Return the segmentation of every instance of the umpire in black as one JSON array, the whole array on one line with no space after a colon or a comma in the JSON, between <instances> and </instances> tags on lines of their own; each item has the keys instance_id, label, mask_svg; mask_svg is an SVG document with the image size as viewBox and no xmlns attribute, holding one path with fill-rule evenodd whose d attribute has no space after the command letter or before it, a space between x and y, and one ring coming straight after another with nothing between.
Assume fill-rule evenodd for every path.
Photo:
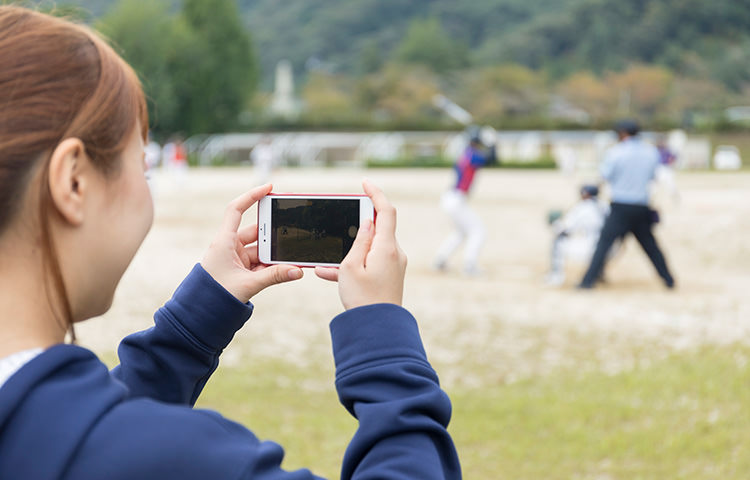
<instances>
[{"instance_id":1,"label":"umpire in black","mask_svg":"<svg viewBox=\"0 0 750 480\"><path fill-rule=\"evenodd\" d=\"M632 233L639 242L668 288L674 288L674 280L668 269L665 259L652 233L652 227L655 221L655 212L649 208L649 187L659 163L659 154L656 147L641 140L639 133L640 129L637 123L631 120L625 120L617 123L615 127L619 142L607 151L600 167L600 172L604 180L610 185L611 195L611 209L603 227L589 267L577 288L592 289L602 270L608 251L616 239Z\"/></svg>"}]
</instances>

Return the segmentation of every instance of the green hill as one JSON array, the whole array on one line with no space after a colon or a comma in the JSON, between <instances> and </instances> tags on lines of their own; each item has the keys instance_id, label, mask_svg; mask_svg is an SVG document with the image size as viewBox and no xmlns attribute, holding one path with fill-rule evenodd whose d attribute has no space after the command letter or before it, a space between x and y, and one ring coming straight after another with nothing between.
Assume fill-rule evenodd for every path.
<instances>
[{"instance_id":1,"label":"green hill","mask_svg":"<svg viewBox=\"0 0 750 480\"><path fill-rule=\"evenodd\" d=\"M493 62L491 45L500 34L517 31L544 13L563 13L575 0L550 1L544 0L486 0L462 1L440 0L413 2L398 0L292 0L283 2L283 7L274 0L240 1L249 26L260 49L265 71L279 58L289 58L299 70L312 59L336 71L357 72L364 52L376 50L383 61L391 57L414 19L437 18L451 39L469 46L471 62L486 63ZM554 4L551 10L545 4Z\"/></svg>"},{"instance_id":2,"label":"green hill","mask_svg":"<svg viewBox=\"0 0 750 480\"><path fill-rule=\"evenodd\" d=\"M422 1L378 0L238 0L244 22L251 31L265 77L269 78L276 62L283 58L291 60L297 72L301 72L311 65L336 72L358 73L364 61L387 61L391 58L414 19L438 18L449 38L467 47L469 64L480 66L510 62L549 72L554 79L576 71L588 70L598 73L608 70L619 70L631 63L661 64L680 74L709 77L736 91L750 81L750 3L733 0L429 0ZM117 0L68 0L56 3L79 5L98 16L104 14ZM179 6L179 0L169 0L170 5Z\"/></svg>"},{"instance_id":3,"label":"green hill","mask_svg":"<svg viewBox=\"0 0 750 480\"><path fill-rule=\"evenodd\" d=\"M572 125L605 126L618 116L637 116L652 125L711 129L734 128L724 114L726 107L745 104L745 92L750 91L750 3L736 0L398 0L170 0L62 0L57 6L77 6L85 13L75 13L106 31L141 75L154 106L157 130L194 132L264 126L274 128L338 128L438 128L455 126L432 104L436 94L445 94L472 113L476 121L508 128L548 128ZM283 118L269 108L274 66L281 59L292 61L300 116ZM243 26L253 39L243 41L248 54L246 74L232 76L231 54L244 50L224 34L234 21L235 38L244 37ZM215 106L230 91L235 93L223 109ZM224 17L206 14L220 11L230 12ZM211 34L195 34L206 25ZM193 11L187 24L185 10Z\"/></svg>"},{"instance_id":4,"label":"green hill","mask_svg":"<svg viewBox=\"0 0 750 480\"><path fill-rule=\"evenodd\" d=\"M299 71L312 60L333 70L353 73L358 69L363 53L374 46L384 60L390 58L413 19L437 18L452 39L468 46L472 65L485 65L511 62L549 71L555 78L580 70L589 70L600 73L606 70L619 70L631 63L661 64L677 72L688 74L705 74L734 89L750 80L750 4L733 0L559 0L473 0L469 1L441 0L414 2L389 0L241 0L240 4L258 47L264 71L268 72L277 59L288 57Z\"/></svg>"}]
</instances>

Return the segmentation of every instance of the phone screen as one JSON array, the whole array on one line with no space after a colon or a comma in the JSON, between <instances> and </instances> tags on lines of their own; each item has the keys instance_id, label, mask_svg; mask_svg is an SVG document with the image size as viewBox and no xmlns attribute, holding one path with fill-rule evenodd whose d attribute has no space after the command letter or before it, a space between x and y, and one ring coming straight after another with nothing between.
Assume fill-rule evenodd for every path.
<instances>
[{"instance_id":1,"label":"phone screen","mask_svg":"<svg viewBox=\"0 0 750 480\"><path fill-rule=\"evenodd\" d=\"M340 263L349 251L357 234L360 218L360 200L355 198L351 199L318 199L272 198L271 203L272 228L271 233L271 260L281 262Z\"/></svg>"}]
</instances>

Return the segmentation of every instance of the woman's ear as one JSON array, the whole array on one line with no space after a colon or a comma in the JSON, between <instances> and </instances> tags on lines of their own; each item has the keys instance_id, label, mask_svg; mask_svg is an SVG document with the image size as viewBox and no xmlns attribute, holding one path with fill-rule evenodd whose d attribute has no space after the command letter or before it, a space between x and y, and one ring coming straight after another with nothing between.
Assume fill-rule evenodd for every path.
<instances>
[{"instance_id":1,"label":"woman's ear","mask_svg":"<svg viewBox=\"0 0 750 480\"><path fill-rule=\"evenodd\" d=\"M79 138L67 138L57 145L53 152L50 160L48 181L53 205L65 221L74 226L80 226L84 219L84 198L88 188L87 177L89 160L85 152L85 146Z\"/></svg>"}]
</instances>

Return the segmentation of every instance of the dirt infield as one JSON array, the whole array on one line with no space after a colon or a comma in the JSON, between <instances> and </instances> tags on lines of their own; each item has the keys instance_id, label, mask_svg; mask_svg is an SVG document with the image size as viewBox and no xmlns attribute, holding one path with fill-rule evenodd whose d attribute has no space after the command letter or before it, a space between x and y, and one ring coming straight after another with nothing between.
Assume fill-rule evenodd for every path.
<instances>
[{"instance_id":1,"label":"dirt infield","mask_svg":"<svg viewBox=\"0 0 750 480\"><path fill-rule=\"evenodd\" d=\"M581 179L554 172L499 170L481 172L470 202L486 224L489 233L482 255L484 274L471 279L461 275L457 256L451 272L438 273L431 270L432 258L451 225L438 207L440 194L452 181L450 170L403 170L291 169L274 172L275 192L358 192L364 175L382 187L398 210L398 237L409 258L405 304L419 319L429 356L438 367L444 383L479 386L487 382L508 382L568 367L584 370L597 369L614 372L642 366L675 350L694 348L706 343L746 342L750 337L750 203L748 199L750 173L681 173L678 178L680 202L658 195L663 220L656 234L677 280L678 289L668 292L633 238L627 241L623 252L608 266L608 283L595 291L576 291L573 287L585 266L569 265L567 284L560 288L545 287L543 283L551 237L545 220L548 210L573 204ZM76 329L81 343L103 353L113 350L124 335L151 325L151 316L201 256L219 224L225 203L256 183L252 168L192 170L180 178L167 172L154 172L156 216L154 226L121 283L112 308L104 317L83 323ZM226 353L223 362L251 361L254 356L280 358L305 366L331 361L327 322L341 310L335 285L318 279L309 270L302 281L270 288L254 299L256 313ZM256 214L253 209L244 223L253 223Z\"/></svg>"}]
</instances>

